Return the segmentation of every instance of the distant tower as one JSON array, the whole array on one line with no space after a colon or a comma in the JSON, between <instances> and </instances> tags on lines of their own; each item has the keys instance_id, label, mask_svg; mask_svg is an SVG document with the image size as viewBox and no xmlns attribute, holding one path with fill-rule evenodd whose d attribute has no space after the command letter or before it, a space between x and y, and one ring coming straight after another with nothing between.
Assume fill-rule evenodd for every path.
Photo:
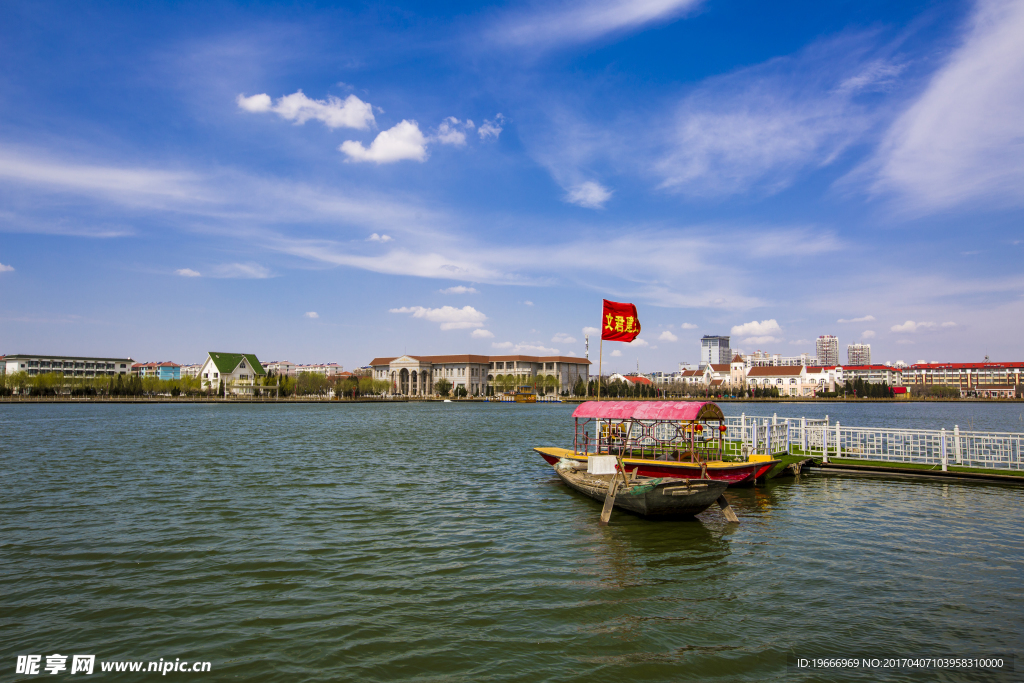
<instances>
[{"instance_id":1,"label":"distant tower","mask_svg":"<svg viewBox=\"0 0 1024 683\"><path fill-rule=\"evenodd\" d=\"M816 341L816 349L819 364L823 366L839 366L838 338L833 335L821 335Z\"/></svg>"},{"instance_id":2,"label":"distant tower","mask_svg":"<svg viewBox=\"0 0 1024 683\"><path fill-rule=\"evenodd\" d=\"M589 334L588 334L586 335L585 336L585 358L589 360Z\"/></svg>"},{"instance_id":3,"label":"distant tower","mask_svg":"<svg viewBox=\"0 0 1024 683\"><path fill-rule=\"evenodd\" d=\"M700 367L702 368L710 364L729 364L732 358L732 354L730 348L730 336L718 336L704 335L701 340L701 346Z\"/></svg>"},{"instance_id":4,"label":"distant tower","mask_svg":"<svg viewBox=\"0 0 1024 683\"><path fill-rule=\"evenodd\" d=\"M855 343L848 345L848 365L857 366L871 364L871 349L870 344Z\"/></svg>"}]
</instances>

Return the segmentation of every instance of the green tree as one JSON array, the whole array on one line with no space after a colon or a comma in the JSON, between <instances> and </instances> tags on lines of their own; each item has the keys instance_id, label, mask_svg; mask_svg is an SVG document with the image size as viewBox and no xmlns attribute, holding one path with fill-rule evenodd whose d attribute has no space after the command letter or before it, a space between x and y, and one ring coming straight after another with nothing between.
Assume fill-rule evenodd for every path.
<instances>
[{"instance_id":1,"label":"green tree","mask_svg":"<svg viewBox=\"0 0 1024 683\"><path fill-rule=\"evenodd\" d=\"M434 388L436 393L443 397L448 397L452 388L452 384L446 377L442 377L435 383Z\"/></svg>"}]
</instances>

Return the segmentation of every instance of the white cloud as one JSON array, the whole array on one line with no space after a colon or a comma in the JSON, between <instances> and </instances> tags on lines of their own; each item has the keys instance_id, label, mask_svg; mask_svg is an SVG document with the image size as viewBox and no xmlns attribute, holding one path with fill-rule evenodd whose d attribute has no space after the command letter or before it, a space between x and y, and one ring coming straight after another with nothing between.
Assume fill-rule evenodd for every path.
<instances>
[{"instance_id":1,"label":"white cloud","mask_svg":"<svg viewBox=\"0 0 1024 683\"><path fill-rule=\"evenodd\" d=\"M622 354L621 350L617 349L611 352L610 356L615 357L620 357L623 355Z\"/></svg>"},{"instance_id":2,"label":"white cloud","mask_svg":"<svg viewBox=\"0 0 1024 683\"><path fill-rule=\"evenodd\" d=\"M650 346L648 342L641 338L637 337L632 341L627 343L630 347L646 347Z\"/></svg>"},{"instance_id":3,"label":"white cloud","mask_svg":"<svg viewBox=\"0 0 1024 683\"><path fill-rule=\"evenodd\" d=\"M659 341L668 341L673 342L678 341L678 337L674 334L668 330L664 330L658 338Z\"/></svg>"},{"instance_id":4,"label":"white cloud","mask_svg":"<svg viewBox=\"0 0 1024 683\"><path fill-rule=\"evenodd\" d=\"M935 322L921 322L919 323L908 319L904 324L894 325L890 328L892 332L911 333L936 327Z\"/></svg>"},{"instance_id":5,"label":"white cloud","mask_svg":"<svg viewBox=\"0 0 1024 683\"><path fill-rule=\"evenodd\" d=\"M837 322L840 323L852 323L867 322L874 321L875 317L871 315L867 315L862 317L850 319L838 319Z\"/></svg>"},{"instance_id":6,"label":"white cloud","mask_svg":"<svg viewBox=\"0 0 1024 683\"><path fill-rule=\"evenodd\" d=\"M471 337L478 339L493 338L494 334L490 331L485 329L474 329L471 334Z\"/></svg>"},{"instance_id":7,"label":"white cloud","mask_svg":"<svg viewBox=\"0 0 1024 683\"><path fill-rule=\"evenodd\" d=\"M308 312L304 313L304 316L311 319L318 319L319 317L318 313L313 311Z\"/></svg>"},{"instance_id":8,"label":"white cloud","mask_svg":"<svg viewBox=\"0 0 1024 683\"><path fill-rule=\"evenodd\" d=\"M239 94L236 99L238 106L243 109L250 112L263 112L270 111L272 106L272 101L269 95L265 94L259 94L248 97Z\"/></svg>"},{"instance_id":9,"label":"white cloud","mask_svg":"<svg viewBox=\"0 0 1024 683\"><path fill-rule=\"evenodd\" d=\"M878 169L874 190L902 194L902 201L921 211L933 211L974 201L1016 206L1024 205L1024 144L1024 40L1024 3L1010 0L983 0L978 3L961 46L954 51L946 65L937 72L923 94L893 123L875 158Z\"/></svg>"},{"instance_id":10,"label":"white cloud","mask_svg":"<svg viewBox=\"0 0 1024 683\"><path fill-rule=\"evenodd\" d=\"M471 120L464 123L455 117L450 116L443 120L434 139L443 144L449 144L463 147L466 143L466 136L464 130L459 130L460 125L464 129L471 129L475 126Z\"/></svg>"},{"instance_id":11,"label":"white cloud","mask_svg":"<svg viewBox=\"0 0 1024 683\"><path fill-rule=\"evenodd\" d=\"M876 335L875 331L869 330L865 330L861 335L862 340L863 339L870 339L876 337Z\"/></svg>"},{"instance_id":12,"label":"white cloud","mask_svg":"<svg viewBox=\"0 0 1024 683\"><path fill-rule=\"evenodd\" d=\"M568 351L566 355L569 356L573 357L577 356L576 352L572 351Z\"/></svg>"},{"instance_id":13,"label":"white cloud","mask_svg":"<svg viewBox=\"0 0 1024 683\"><path fill-rule=\"evenodd\" d=\"M605 203L610 198L612 193L606 188L596 182L588 181L577 185L569 189L565 197L565 201L586 208L602 208Z\"/></svg>"},{"instance_id":14,"label":"white cloud","mask_svg":"<svg viewBox=\"0 0 1024 683\"><path fill-rule=\"evenodd\" d=\"M811 341L804 339L800 339L796 340L791 340L788 344L795 345L804 345L812 343Z\"/></svg>"},{"instance_id":15,"label":"white cloud","mask_svg":"<svg viewBox=\"0 0 1024 683\"><path fill-rule=\"evenodd\" d=\"M250 262L248 263L230 263L217 266L213 269L213 277L232 279L265 279L271 276L269 269L259 264Z\"/></svg>"},{"instance_id":16,"label":"white cloud","mask_svg":"<svg viewBox=\"0 0 1024 683\"><path fill-rule=\"evenodd\" d=\"M555 343L566 344L571 344L576 343L577 340L573 337L565 333L558 333L550 340Z\"/></svg>"},{"instance_id":17,"label":"white cloud","mask_svg":"<svg viewBox=\"0 0 1024 683\"><path fill-rule=\"evenodd\" d=\"M250 112L275 112L282 118L302 124L311 119L320 120L330 128L344 127L364 130L375 123L372 106L351 94L344 101L331 95L325 100L315 100L308 97L299 89L294 93L278 99L276 105L271 106L271 98L264 93L247 97L241 94L237 96L236 101L239 107Z\"/></svg>"},{"instance_id":18,"label":"white cloud","mask_svg":"<svg viewBox=\"0 0 1024 683\"><path fill-rule=\"evenodd\" d=\"M440 308L427 308L419 306L388 309L392 313L411 313L414 318L421 318L432 322L439 323L442 330L477 328L482 327L484 322L488 318L483 313L470 306L459 308L444 306Z\"/></svg>"},{"instance_id":19,"label":"white cloud","mask_svg":"<svg viewBox=\"0 0 1024 683\"><path fill-rule=\"evenodd\" d=\"M781 328L775 319L770 319L759 322L754 321L731 327L731 334L737 336L765 336L777 332L781 332Z\"/></svg>"},{"instance_id":20,"label":"white cloud","mask_svg":"<svg viewBox=\"0 0 1024 683\"><path fill-rule=\"evenodd\" d=\"M682 323L680 326L681 329L685 329L689 330L696 329L699 327L695 324L687 323Z\"/></svg>"},{"instance_id":21,"label":"white cloud","mask_svg":"<svg viewBox=\"0 0 1024 683\"><path fill-rule=\"evenodd\" d=\"M585 335L591 335L596 334L600 331L599 328L593 327L583 327L581 332Z\"/></svg>"},{"instance_id":22,"label":"white cloud","mask_svg":"<svg viewBox=\"0 0 1024 683\"><path fill-rule=\"evenodd\" d=\"M392 241L393 239L390 235L384 234L372 233L367 239L367 241L379 242L384 243Z\"/></svg>"},{"instance_id":23,"label":"white cloud","mask_svg":"<svg viewBox=\"0 0 1024 683\"><path fill-rule=\"evenodd\" d=\"M200 277L201 273L197 271L193 270L189 268L183 268L175 271L177 275L185 277Z\"/></svg>"},{"instance_id":24,"label":"white cloud","mask_svg":"<svg viewBox=\"0 0 1024 683\"><path fill-rule=\"evenodd\" d=\"M535 342L522 342L515 344L510 342L492 343L493 348L508 350L515 354L554 355L560 354L559 349L544 346L542 342L537 341Z\"/></svg>"},{"instance_id":25,"label":"white cloud","mask_svg":"<svg viewBox=\"0 0 1024 683\"><path fill-rule=\"evenodd\" d=\"M391 163L403 160L425 161L427 154L426 146L427 140L420 130L416 121L403 120L390 129L379 133L368 149L359 141L345 141L339 146L339 150L346 154L350 161L358 162Z\"/></svg>"},{"instance_id":26,"label":"white cloud","mask_svg":"<svg viewBox=\"0 0 1024 683\"><path fill-rule=\"evenodd\" d=\"M957 326L957 323L950 321L949 321L941 323L941 327L948 328Z\"/></svg>"},{"instance_id":27,"label":"white cloud","mask_svg":"<svg viewBox=\"0 0 1024 683\"><path fill-rule=\"evenodd\" d=\"M478 130L478 134L481 140L485 140L489 138L497 139L503 130L503 125L505 121L505 117L499 112L493 121L485 119L483 123Z\"/></svg>"},{"instance_id":28,"label":"white cloud","mask_svg":"<svg viewBox=\"0 0 1024 683\"><path fill-rule=\"evenodd\" d=\"M529 300L526 300L522 302L522 303L527 306L534 306L534 304L533 302Z\"/></svg>"},{"instance_id":29,"label":"white cloud","mask_svg":"<svg viewBox=\"0 0 1024 683\"><path fill-rule=\"evenodd\" d=\"M479 292L475 288L458 285L459 286L454 286L444 289L438 290L444 294L471 294Z\"/></svg>"},{"instance_id":30,"label":"white cloud","mask_svg":"<svg viewBox=\"0 0 1024 683\"><path fill-rule=\"evenodd\" d=\"M742 340L742 343L750 345L757 345L775 343L779 343L783 341L782 339L771 335L762 335L758 336L748 337Z\"/></svg>"},{"instance_id":31,"label":"white cloud","mask_svg":"<svg viewBox=\"0 0 1024 683\"><path fill-rule=\"evenodd\" d=\"M862 90L880 87L886 78L876 64L857 64L855 55L864 53L862 37L849 37L815 44L795 55L776 59L729 74L708 79L682 101L668 130L659 130L649 147L662 158L653 168L664 178L661 187L693 196L719 196L745 192L753 188L763 194L775 194L790 185L801 170L830 165L872 125L870 117L854 98Z\"/></svg>"},{"instance_id":32,"label":"white cloud","mask_svg":"<svg viewBox=\"0 0 1024 683\"><path fill-rule=\"evenodd\" d=\"M644 25L677 17L699 4L701 0L599 0L595 2L577 1L542 4L545 10L537 13L505 15L501 17L498 27L488 35L489 39L504 44L521 47L530 46L534 47L553 46L590 41L610 33L639 28Z\"/></svg>"}]
</instances>

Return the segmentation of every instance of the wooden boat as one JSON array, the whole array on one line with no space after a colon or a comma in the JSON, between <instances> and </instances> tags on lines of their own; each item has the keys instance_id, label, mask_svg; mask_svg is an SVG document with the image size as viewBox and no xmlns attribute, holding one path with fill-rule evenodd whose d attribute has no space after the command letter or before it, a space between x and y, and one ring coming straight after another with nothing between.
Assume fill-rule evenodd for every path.
<instances>
[{"instance_id":1,"label":"wooden boat","mask_svg":"<svg viewBox=\"0 0 1024 683\"><path fill-rule=\"evenodd\" d=\"M691 517L704 511L720 500L727 485L724 481L640 477L629 479L627 488L621 475L593 475L577 468L575 463L562 462L554 466L555 471L563 482L571 488L598 501L606 501L609 496L609 487L613 485L617 488L613 498L614 506L645 517L656 518Z\"/></svg>"},{"instance_id":2,"label":"wooden boat","mask_svg":"<svg viewBox=\"0 0 1024 683\"><path fill-rule=\"evenodd\" d=\"M515 403L537 403L537 398L535 394L528 392L519 392L514 395Z\"/></svg>"},{"instance_id":3,"label":"wooden boat","mask_svg":"<svg viewBox=\"0 0 1024 683\"><path fill-rule=\"evenodd\" d=\"M753 457L749 460L727 460L724 454L724 415L714 402L650 401L592 401L580 404L573 414L575 429L573 448L539 447L533 449L552 465L564 459L585 465L589 457L595 455L619 455L627 471L643 477L724 480L728 485L751 484L764 476L780 461L766 456Z\"/></svg>"}]
</instances>

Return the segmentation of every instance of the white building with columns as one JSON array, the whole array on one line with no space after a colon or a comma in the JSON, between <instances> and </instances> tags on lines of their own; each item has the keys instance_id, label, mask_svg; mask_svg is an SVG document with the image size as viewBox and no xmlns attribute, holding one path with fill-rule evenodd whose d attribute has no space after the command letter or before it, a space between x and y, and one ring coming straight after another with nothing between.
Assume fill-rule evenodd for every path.
<instances>
[{"instance_id":1,"label":"white building with columns","mask_svg":"<svg viewBox=\"0 0 1024 683\"><path fill-rule=\"evenodd\" d=\"M557 378L559 389L571 389L580 378L585 384L589 379L590 360L568 356L550 356L540 357L519 355L491 356L464 354L458 355L380 357L372 360L370 364L374 378L391 382L391 392L398 395L419 396L435 395L435 384L443 378L451 382L453 388L464 387L469 396L484 396L497 375L513 375L521 378L520 385L532 384L538 375L551 375Z\"/></svg>"}]
</instances>

